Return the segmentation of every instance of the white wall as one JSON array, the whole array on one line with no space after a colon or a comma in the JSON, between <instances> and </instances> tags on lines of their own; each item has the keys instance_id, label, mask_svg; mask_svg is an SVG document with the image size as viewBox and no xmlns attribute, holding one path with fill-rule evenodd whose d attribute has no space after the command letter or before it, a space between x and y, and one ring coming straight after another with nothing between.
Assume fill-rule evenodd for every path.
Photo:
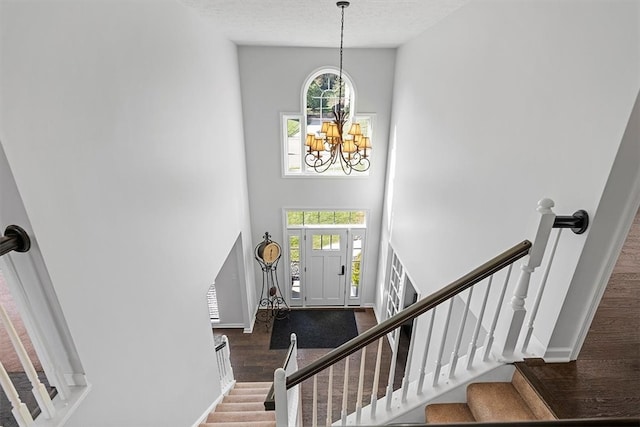
<instances>
[{"instance_id":1,"label":"white wall","mask_svg":"<svg viewBox=\"0 0 640 427\"><path fill-rule=\"evenodd\" d=\"M536 202L545 196L555 200L557 214L568 215L581 208L595 216L640 84L638 37L638 2L628 1L556 2L544 1L485 1L470 2L435 26L398 50L390 144L395 147L395 161L390 166L393 196L387 198L390 240L423 297L525 238L531 239L537 223ZM543 345L547 344L588 235L565 233L557 254L536 336Z\"/></svg>"},{"instance_id":2,"label":"white wall","mask_svg":"<svg viewBox=\"0 0 640 427\"><path fill-rule=\"evenodd\" d=\"M240 232L250 237L236 47L219 36L208 22L175 1L136 2L6 1L0 2L0 138L83 365L94 388L67 425L72 426L191 426L220 393L211 332L205 295Z\"/></svg>"},{"instance_id":3,"label":"white wall","mask_svg":"<svg viewBox=\"0 0 640 427\"><path fill-rule=\"evenodd\" d=\"M559 319L550 341L545 358L560 360L575 359L584 342L592 320L617 260L631 225L640 205L640 97L637 97L624 137L617 153L612 171L609 177L596 216L591 219L592 231L589 235L582 253ZM575 325L584 325L577 329Z\"/></svg>"},{"instance_id":4,"label":"white wall","mask_svg":"<svg viewBox=\"0 0 640 427\"><path fill-rule=\"evenodd\" d=\"M245 327L245 320L248 314L237 308L245 306L247 284L245 278L244 271L241 267L242 256L243 252L242 241L242 236L239 236L215 279L215 285L220 319L219 323L214 325L215 328L232 328ZM252 282L249 287L254 287Z\"/></svg>"},{"instance_id":5,"label":"white wall","mask_svg":"<svg viewBox=\"0 0 640 427\"><path fill-rule=\"evenodd\" d=\"M240 46L239 56L251 213L254 246L261 241L265 231L269 231L273 239L284 245L282 208L319 209L364 209L369 211L364 271L362 304L371 304L374 300L384 185L395 53L395 49L344 49L344 69L352 79L357 93L356 113L376 113L373 146L373 158L369 177L282 178L282 162L280 113L302 112L301 100L302 86L311 73L320 68L338 65L338 49L253 47ZM280 284L284 283L283 264L279 265ZM258 279L258 293L262 284ZM258 275L258 265L254 263Z\"/></svg>"}]
</instances>

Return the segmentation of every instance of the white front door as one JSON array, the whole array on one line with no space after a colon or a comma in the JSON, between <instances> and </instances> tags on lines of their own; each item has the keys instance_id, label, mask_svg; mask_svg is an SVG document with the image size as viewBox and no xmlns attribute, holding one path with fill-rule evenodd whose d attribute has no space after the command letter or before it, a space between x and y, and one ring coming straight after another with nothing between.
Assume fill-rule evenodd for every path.
<instances>
[{"instance_id":1,"label":"white front door","mask_svg":"<svg viewBox=\"0 0 640 427\"><path fill-rule=\"evenodd\" d=\"M306 229L306 253L305 260L307 283L305 287L306 305L344 305L347 270L346 258L348 241L346 229L335 229L324 228L320 229Z\"/></svg>"}]
</instances>

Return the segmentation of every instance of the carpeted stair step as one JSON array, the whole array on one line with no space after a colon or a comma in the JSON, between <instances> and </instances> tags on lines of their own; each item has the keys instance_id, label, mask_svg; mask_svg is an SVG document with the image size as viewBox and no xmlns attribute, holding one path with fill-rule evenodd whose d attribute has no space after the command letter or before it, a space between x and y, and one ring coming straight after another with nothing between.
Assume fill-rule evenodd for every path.
<instances>
[{"instance_id":1,"label":"carpeted stair step","mask_svg":"<svg viewBox=\"0 0 640 427\"><path fill-rule=\"evenodd\" d=\"M466 403L441 403L439 404L430 404L425 407L425 417L426 423L440 424L449 423L456 423L475 422L475 419Z\"/></svg>"},{"instance_id":2,"label":"carpeted stair step","mask_svg":"<svg viewBox=\"0 0 640 427\"><path fill-rule=\"evenodd\" d=\"M229 395L259 395L266 396L269 390L267 387L267 389L263 388L236 388L234 387L233 389L229 391Z\"/></svg>"},{"instance_id":3,"label":"carpeted stair step","mask_svg":"<svg viewBox=\"0 0 640 427\"><path fill-rule=\"evenodd\" d=\"M255 402L233 403L221 403L215 407L215 412L229 412L252 411L264 411L265 409L264 404L261 400L260 402Z\"/></svg>"},{"instance_id":4,"label":"carpeted stair step","mask_svg":"<svg viewBox=\"0 0 640 427\"><path fill-rule=\"evenodd\" d=\"M266 411L264 407L264 401L272 383L262 382L246 382L244 383L236 383L232 389L208 416L205 422L200 424L199 427L275 427L275 411Z\"/></svg>"},{"instance_id":5,"label":"carpeted stair step","mask_svg":"<svg viewBox=\"0 0 640 427\"><path fill-rule=\"evenodd\" d=\"M526 403L534 415L538 420L554 420L558 419L535 389L520 371L521 370L517 368L512 377L512 384Z\"/></svg>"},{"instance_id":6,"label":"carpeted stair step","mask_svg":"<svg viewBox=\"0 0 640 427\"><path fill-rule=\"evenodd\" d=\"M263 389L270 389L270 388L272 384L271 382L237 382L234 386L234 388L244 388Z\"/></svg>"},{"instance_id":7,"label":"carpeted stair step","mask_svg":"<svg viewBox=\"0 0 640 427\"><path fill-rule=\"evenodd\" d=\"M251 395L235 394L233 395L229 394L224 397L222 403L248 403L263 402L266 396L266 392L265 394Z\"/></svg>"},{"instance_id":8,"label":"carpeted stair step","mask_svg":"<svg viewBox=\"0 0 640 427\"><path fill-rule=\"evenodd\" d=\"M226 422L242 422L242 423L254 421L266 421L275 422L275 411L251 411L229 412L219 412L216 410L208 416L206 421L207 423Z\"/></svg>"},{"instance_id":9,"label":"carpeted stair step","mask_svg":"<svg viewBox=\"0 0 640 427\"><path fill-rule=\"evenodd\" d=\"M475 420L479 422L519 421L536 420L535 416L512 384L507 382L495 382L493 383L476 383L470 384L467 388L467 403L472 414Z\"/></svg>"}]
</instances>

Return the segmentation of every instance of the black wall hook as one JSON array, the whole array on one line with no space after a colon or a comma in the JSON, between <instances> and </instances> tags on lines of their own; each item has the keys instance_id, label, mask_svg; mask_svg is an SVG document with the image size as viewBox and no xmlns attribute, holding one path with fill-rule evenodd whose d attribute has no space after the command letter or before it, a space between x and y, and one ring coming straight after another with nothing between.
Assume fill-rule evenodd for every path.
<instances>
[{"instance_id":1,"label":"black wall hook","mask_svg":"<svg viewBox=\"0 0 640 427\"><path fill-rule=\"evenodd\" d=\"M584 210L578 210L571 216L556 216L554 221L553 228L570 228L576 234L580 234L584 233L587 229L589 224L589 218L588 213Z\"/></svg>"},{"instance_id":2,"label":"black wall hook","mask_svg":"<svg viewBox=\"0 0 640 427\"><path fill-rule=\"evenodd\" d=\"M1 256L12 251L23 252L27 252L30 248L30 239L26 231L22 228L16 225L10 225L5 229L4 236L0 237L0 256Z\"/></svg>"}]
</instances>

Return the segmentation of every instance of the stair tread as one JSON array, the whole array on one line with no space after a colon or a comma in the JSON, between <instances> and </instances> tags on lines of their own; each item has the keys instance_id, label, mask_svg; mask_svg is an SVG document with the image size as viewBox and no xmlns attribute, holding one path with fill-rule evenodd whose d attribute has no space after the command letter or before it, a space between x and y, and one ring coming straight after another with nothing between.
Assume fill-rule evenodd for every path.
<instances>
[{"instance_id":1,"label":"stair tread","mask_svg":"<svg viewBox=\"0 0 640 427\"><path fill-rule=\"evenodd\" d=\"M223 397L222 403L232 403L253 402L264 402L266 394L254 395L248 395L237 394L233 395L227 395Z\"/></svg>"},{"instance_id":2,"label":"stair tread","mask_svg":"<svg viewBox=\"0 0 640 427\"><path fill-rule=\"evenodd\" d=\"M437 404L430 404L425 407L425 417L426 423L454 423L475 422L475 419L466 403L439 403Z\"/></svg>"},{"instance_id":3,"label":"stair tread","mask_svg":"<svg viewBox=\"0 0 640 427\"><path fill-rule=\"evenodd\" d=\"M215 422L235 422L258 421L275 421L275 411L266 411L247 411L225 412L219 412L215 411L208 415L207 420L208 423Z\"/></svg>"},{"instance_id":4,"label":"stair tread","mask_svg":"<svg viewBox=\"0 0 640 427\"><path fill-rule=\"evenodd\" d=\"M270 389L258 388L232 388L234 389L230 390L229 395L259 395L266 396L269 390Z\"/></svg>"},{"instance_id":5,"label":"stair tread","mask_svg":"<svg viewBox=\"0 0 640 427\"><path fill-rule=\"evenodd\" d=\"M496 382L492 383L476 383L470 384L467 388L467 403L472 414L478 422L503 421L536 420L536 418L512 384L504 382Z\"/></svg>"},{"instance_id":6,"label":"stair tread","mask_svg":"<svg viewBox=\"0 0 640 427\"><path fill-rule=\"evenodd\" d=\"M269 382L236 382L236 383L233 388L254 388L265 389L263 388L269 389L273 383Z\"/></svg>"},{"instance_id":7,"label":"stair tread","mask_svg":"<svg viewBox=\"0 0 640 427\"><path fill-rule=\"evenodd\" d=\"M262 400L258 402L223 402L216 406L215 412L227 412L250 411L265 411L264 403Z\"/></svg>"}]
</instances>

